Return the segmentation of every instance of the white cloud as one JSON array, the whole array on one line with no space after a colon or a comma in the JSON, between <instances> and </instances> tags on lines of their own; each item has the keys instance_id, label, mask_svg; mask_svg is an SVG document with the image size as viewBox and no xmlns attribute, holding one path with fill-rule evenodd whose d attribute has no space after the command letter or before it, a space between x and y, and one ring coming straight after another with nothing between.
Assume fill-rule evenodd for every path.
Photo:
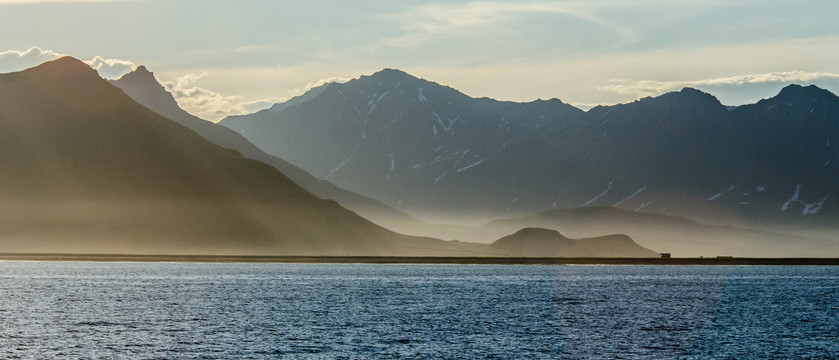
<instances>
[{"instance_id":1,"label":"white cloud","mask_svg":"<svg viewBox=\"0 0 839 360\"><path fill-rule=\"evenodd\" d=\"M84 61L98 72L103 78L112 79L116 79L132 71L137 68L137 65L130 61L117 59L105 59L99 56L95 56L91 61Z\"/></svg>"},{"instance_id":2,"label":"white cloud","mask_svg":"<svg viewBox=\"0 0 839 360\"><path fill-rule=\"evenodd\" d=\"M48 61L54 60L67 55L50 50L44 50L39 47L35 46L25 51L9 50L0 53L0 73L14 72L19 71L36 66ZM133 62L119 59L106 59L96 55L93 59L85 62L98 72L100 76L110 79L115 79L125 74L134 70L137 66Z\"/></svg>"},{"instance_id":3,"label":"white cloud","mask_svg":"<svg viewBox=\"0 0 839 360\"><path fill-rule=\"evenodd\" d=\"M822 72L789 71L785 72L773 72L761 74L754 74L696 80L674 81L640 80L611 79L608 85L599 86L598 90L638 96L654 96L669 91L677 90L686 87L694 87L711 86L715 87L730 86L738 86L750 84L777 83L810 83L822 80L839 80L839 74L834 73Z\"/></svg>"},{"instance_id":4,"label":"white cloud","mask_svg":"<svg viewBox=\"0 0 839 360\"><path fill-rule=\"evenodd\" d=\"M38 47L33 47L25 51L8 50L4 52L0 52L0 73L3 73L19 71L36 66L44 62L54 60L65 55L48 50L43 50Z\"/></svg>"},{"instance_id":5,"label":"white cloud","mask_svg":"<svg viewBox=\"0 0 839 360\"><path fill-rule=\"evenodd\" d=\"M196 86L196 82L209 75L209 71L197 74L188 74L177 78L173 81L161 82L167 91L171 92L180 106L188 112L202 118L216 122L230 115L238 115L252 113L269 107L275 103L285 101L285 99L244 100L242 96L235 95L231 96Z\"/></svg>"},{"instance_id":6,"label":"white cloud","mask_svg":"<svg viewBox=\"0 0 839 360\"><path fill-rule=\"evenodd\" d=\"M345 83L353 79L350 78L339 77L328 77L330 78L325 78L315 81L307 83L307 85L303 87L299 87L289 92L293 96L301 95L308 91L312 89L326 84L333 83Z\"/></svg>"}]
</instances>

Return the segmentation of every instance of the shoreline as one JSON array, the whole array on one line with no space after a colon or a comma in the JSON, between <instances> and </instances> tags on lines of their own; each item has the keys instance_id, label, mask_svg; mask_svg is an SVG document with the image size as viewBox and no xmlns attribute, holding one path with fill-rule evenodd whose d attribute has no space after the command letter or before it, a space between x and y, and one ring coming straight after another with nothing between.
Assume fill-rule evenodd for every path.
<instances>
[{"instance_id":1,"label":"shoreline","mask_svg":"<svg viewBox=\"0 0 839 360\"><path fill-rule=\"evenodd\" d=\"M340 264L488 264L511 265L830 265L834 266L839 265L839 258L758 258L736 257L712 258L532 258L510 257L417 257L395 256L262 256L240 255L140 255L118 254L69 254L47 253L0 253L0 261L67 261L90 262L173 262L196 263L317 263Z\"/></svg>"}]
</instances>

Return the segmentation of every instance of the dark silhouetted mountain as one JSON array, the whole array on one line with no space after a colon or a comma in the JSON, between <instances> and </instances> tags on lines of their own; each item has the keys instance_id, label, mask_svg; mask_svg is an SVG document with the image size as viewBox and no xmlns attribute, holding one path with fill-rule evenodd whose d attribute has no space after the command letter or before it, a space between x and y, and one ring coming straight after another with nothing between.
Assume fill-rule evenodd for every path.
<instances>
[{"instance_id":1,"label":"dark silhouetted mountain","mask_svg":"<svg viewBox=\"0 0 839 360\"><path fill-rule=\"evenodd\" d=\"M213 143L222 147L236 151L244 157L262 162L274 167L306 190L321 198L334 200L343 206L380 225L392 228L423 228L426 224L404 213L375 200L340 188L324 180L317 179L307 172L277 157L269 155L236 132L226 127L205 120L192 115L180 108L175 99L144 66L139 66L136 70L116 80L111 80L112 84L118 87L138 103L167 118L187 127ZM299 97L289 101L286 105L305 101L305 97ZM320 93L317 88L309 92L307 96L314 96Z\"/></svg>"},{"instance_id":2,"label":"dark silhouetted mountain","mask_svg":"<svg viewBox=\"0 0 839 360\"><path fill-rule=\"evenodd\" d=\"M280 104L252 115L228 117L220 123L232 128L272 155L279 156L323 179L408 212L439 220L458 217L499 218L581 206L611 206L633 211L676 215L712 223L753 226L779 224L834 226L839 209L839 167L835 142L839 134L839 97L816 87L787 86L776 97L731 109L707 93L690 88L615 106L599 106L585 112L556 100L517 103L472 98L453 89L394 70L386 70L342 84L330 84L292 104Z\"/></svg>"},{"instance_id":3,"label":"dark silhouetted mountain","mask_svg":"<svg viewBox=\"0 0 839 360\"><path fill-rule=\"evenodd\" d=\"M525 228L511 235L506 236L492 243L490 247L496 251L513 256L520 254L543 254L547 257L595 257L599 256L612 257L656 257L657 253L638 245L629 237L625 235L611 235L586 239L570 239L562 235L558 231L541 228Z\"/></svg>"},{"instance_id":4,"label":"dark silhouetted mountain","mask_svg":"<svg viewBox=\"0 0 839 360\"><path fill-rule=\"evenodd\" d=\"M442 241L403 236L381 228L328 200L322 200L305 191L275 169L260 162L242 158L239 154L210 143L192 131L136 103L122 91L101 78L89 66L73 58L66 57L20 72L0 75L0 214L0 247L6 252L182 253L211 254L329 254L333 255L422 254L445 245Z\"/></svg>"}]
</instances>

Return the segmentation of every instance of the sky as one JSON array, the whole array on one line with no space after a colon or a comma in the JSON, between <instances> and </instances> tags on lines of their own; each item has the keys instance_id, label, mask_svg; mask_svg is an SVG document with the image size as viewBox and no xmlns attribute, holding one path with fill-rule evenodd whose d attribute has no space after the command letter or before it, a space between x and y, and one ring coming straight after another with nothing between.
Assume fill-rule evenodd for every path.
<instances>
[{"instance_id":1,"label":"sky","mask_svg":"<svg viewBox=\"0 0 839 360\"><path fill-rule=\"evenodd\" d=\"M586 110L594 105L622 103L691 86L710 93L727 105L749 104L774 95L787 83L813 84L839 94L839 0L726 0L446 1L442 2L383 0L364 1L194 0L0 0L0 72L17 71L66 54L86 61L106 78L114 78L144 64L187 111L214 122L228 115L250 113L301 94L313 86L332 81L345 81L386 68L397 68L421 78L451 86L471 96L516 101L557 98Z\"/></svg>"}]
</instances>

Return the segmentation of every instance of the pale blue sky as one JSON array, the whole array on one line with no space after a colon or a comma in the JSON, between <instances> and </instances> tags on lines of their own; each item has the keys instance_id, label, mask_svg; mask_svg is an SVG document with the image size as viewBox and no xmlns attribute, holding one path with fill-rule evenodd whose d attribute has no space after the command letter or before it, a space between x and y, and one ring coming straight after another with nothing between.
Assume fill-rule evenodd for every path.
<instances>
[{"instance_id":1,"label":"pale blue sky","mask_svg":"<svg viewBox=\"0 0 839 360\"><path fill-rule=\"evenodd\" d=\"M839 94L839 0L780 1L762 0L724 1L462 1L431 2L409 1L214 1L210 0L76 1L0 0L0 72L11 71L63 54L93 61L103 75L114 76L136 64L145 64L172 91L187 110L214 121L229 113L243 113L298 94L314 84L332 79L349 79L390 67L451 86L473 96L487 96L503 100L526 101L556 97L584 108L596 104L613 104L691 86L716 94L724 104L737 105L773 95L786 83L816 84Z\"/></svg>"}]
</instances>

